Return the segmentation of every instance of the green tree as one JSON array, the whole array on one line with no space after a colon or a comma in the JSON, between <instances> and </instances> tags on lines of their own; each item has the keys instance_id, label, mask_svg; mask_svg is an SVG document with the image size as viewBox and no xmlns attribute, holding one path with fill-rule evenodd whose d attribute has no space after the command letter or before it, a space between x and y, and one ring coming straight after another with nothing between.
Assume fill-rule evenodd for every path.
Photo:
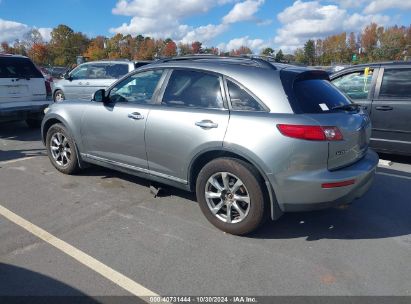
<instances>
[{"instance_id":1,"label":"green tree","mask_svg":"<svg viewBox=\"0 0 411 304\"><path fill-rule=\"evenodd\" d=\"M284 55L281 49L277 52L277 53L275 57L275 61L277 62L281 62L284 61Z\"/></svg>"},{"instance_id":2,"label":"green tree","mask_svg":"<svg viewBox=\"0 0 411 304\"><path fill-rule=\"evenodd\" d=\"M306 63L306 58L304 52L305 51L301 48L297 48L295 51L294 55L295 57L295 62L301 64L306 64L307 62Z\"/></svg>"},{"instance_id":3,"label":"green tree","mask_svg":"<svg viewBox=\"0 0 411 304\"><path fill-rule=\"evenodd\" d=\"M305 59L304 61L305 63L310 65L314 65L315 61L315 45L314 40L309 39L304 45L304 55Z\"/></svg>"},{"instance_id":4,"label":"green tree","mask_svg":"<svg viewBox=\"0 0 411 304\"><path fill-rule=\"evenodd\" d=\"M261 53L262 55L267 56L274 56L274 52L275 52L272 48L268 47L266 48L264 48Z\"/></svg>"}]
</instances>

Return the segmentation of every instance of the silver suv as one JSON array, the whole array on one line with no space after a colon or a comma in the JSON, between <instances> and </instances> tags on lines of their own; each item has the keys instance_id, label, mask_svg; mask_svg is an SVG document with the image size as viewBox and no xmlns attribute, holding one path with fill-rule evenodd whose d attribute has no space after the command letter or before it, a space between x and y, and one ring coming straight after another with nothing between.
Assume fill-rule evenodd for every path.
<instances>
[{"instance_id":1,"label":"silver suv","mask_svg":"<svg viewBox=\"0 0 411 304\"><path fill-rule=\"evenodd\" d=\"M74 101L52 104L42 123L42 137L52 164L62 173L73 174L88 162L147 178L151 180L195 192L202 211L210 222L226 232L240 235L253 231L268 217L276 220L283 212L319 209L350 202L364 194L371 186L378 160L377 154L368 148L371 130L369 117L334 87L325 72L278 64L259 58L192 56L158 61L129 74L115 83L107 90L98 90L91 101Z\"/></svg>"},{"instance_id":2,"label":"silver suv","mask_svg":"<svg viewBox=\"0 0 411 304\"><path fill-rule=\"evenodd\" d=\"M53 83L53 98L56 103L65 99L75 99L77 98L90 100L93 93L99 89L106 89L118 79L137 68L149 63L148 61L143 61L135 62L124 60L114 60L108 61L100 61L88 62L80 65L68 73L64 74L64 79L58 80Z\"/></svg>"}]
</instances>

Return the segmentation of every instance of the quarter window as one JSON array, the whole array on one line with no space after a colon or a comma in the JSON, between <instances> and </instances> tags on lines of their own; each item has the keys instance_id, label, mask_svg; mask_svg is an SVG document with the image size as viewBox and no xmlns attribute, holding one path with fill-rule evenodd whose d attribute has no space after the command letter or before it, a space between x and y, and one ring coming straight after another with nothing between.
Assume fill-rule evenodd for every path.
<instances>
[{"instance_id":1,"label":"quarter window","mask_svg":"<svg viewBox=\"0 0 411 304\"><path fill-rule=\"evenodd\" d=\"M385 69L380 91L379 98L393 98L391 99L400 98L411 98L411 69Z\"/></svg>"},{"instance_id":2,"label":"quarter window","mask_svg":"<svg viewBox=\"0 0 411 304\"><path fill-rule=\"evenodd\" d=\"M128 102L142 104L148 104L152 103L152 98L159 81L163 73L163 70L154 70L150 71L146 71L131 75L116 85L110 92L110 102Z\"/></svg>"},{"instance_id":3,"label":"quarter window","mask_svg":"<svg viewBox=\"0 0 411 304\"><path fill-rule=\"evenodd\" d=\"M215 75L202 72L183 70L174 70L172 73L163 97L162 104L170 106L176 106L200 108L224 108L219 77Z\"/></svg>"},{"instance_id":4,"label":"quarter window","mask_svg":"<svg viewBox=\"0 0 411 304\"><path fill-rule=\"evenodd\" d=\"M227 83L229 93L231 102L231 105L233 110L245 111L264 111L264 108L242 87L228 80Z\"/></svg>"},{"instance_id":5,"label":"quarter window","mask_svg":"<svg viewBox=\"0 0 411 304\"><path fill-rule=\"evenodd\" d=\"M373 73L373 69L366 68L366 69L347 74L336 79L332 81L333 84L352 99L367 99L371 84Z\"/></svg>"}]
</instances>

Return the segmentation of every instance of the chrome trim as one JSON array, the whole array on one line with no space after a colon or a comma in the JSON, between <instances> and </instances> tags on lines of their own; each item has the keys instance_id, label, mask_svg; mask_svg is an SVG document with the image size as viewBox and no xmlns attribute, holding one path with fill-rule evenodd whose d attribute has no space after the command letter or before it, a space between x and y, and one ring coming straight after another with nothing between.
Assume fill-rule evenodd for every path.
<instances>
[{"instance_id":1,"label":"chrome trim","mask_svg":"<svg viewBox=\"0 0 411 304\"><path fill-rule=\"evenodd\" d=\"M188 181L169 175L162 173L142 168L131 165L126 164L115 161L100 157L84 153L81 153L81 157L88 158L103 162L110 164L128 169L139 172L171 180L180 183L184 184L188 184Z\"/></svg>"}]
</instances>

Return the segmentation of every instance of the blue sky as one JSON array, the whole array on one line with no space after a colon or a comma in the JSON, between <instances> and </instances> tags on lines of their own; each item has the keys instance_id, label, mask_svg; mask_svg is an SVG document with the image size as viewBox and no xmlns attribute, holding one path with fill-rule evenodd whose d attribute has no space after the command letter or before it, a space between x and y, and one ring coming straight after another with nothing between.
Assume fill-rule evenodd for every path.
<instances>
[{"instance_id":1,"label":"blue sky","mask_svg":"<svg viewBox=\"0 0 411 304\"><path fill-rule=\"evenodd\" d=\"M363 27L373 21L383 25L402 25L409 26L411 22L411 0L315 0L311 1L303 0L173 0L12 0L0 0L0 41L12 42L16 39L21 39L25 32L34 27L39 29L46 41L48 40L51 29L59 24L66 24L76 31L80 31L91 37L98 35L111 36L116 33L149 35L158 38L172 38L177 41L188 42L199 40L208 46L215 46L228 50L245 45L257 51L266 46L291 52L310 38L322 38L328 35L343 32L360 32Z\"/></svg>"}]
</instances>

